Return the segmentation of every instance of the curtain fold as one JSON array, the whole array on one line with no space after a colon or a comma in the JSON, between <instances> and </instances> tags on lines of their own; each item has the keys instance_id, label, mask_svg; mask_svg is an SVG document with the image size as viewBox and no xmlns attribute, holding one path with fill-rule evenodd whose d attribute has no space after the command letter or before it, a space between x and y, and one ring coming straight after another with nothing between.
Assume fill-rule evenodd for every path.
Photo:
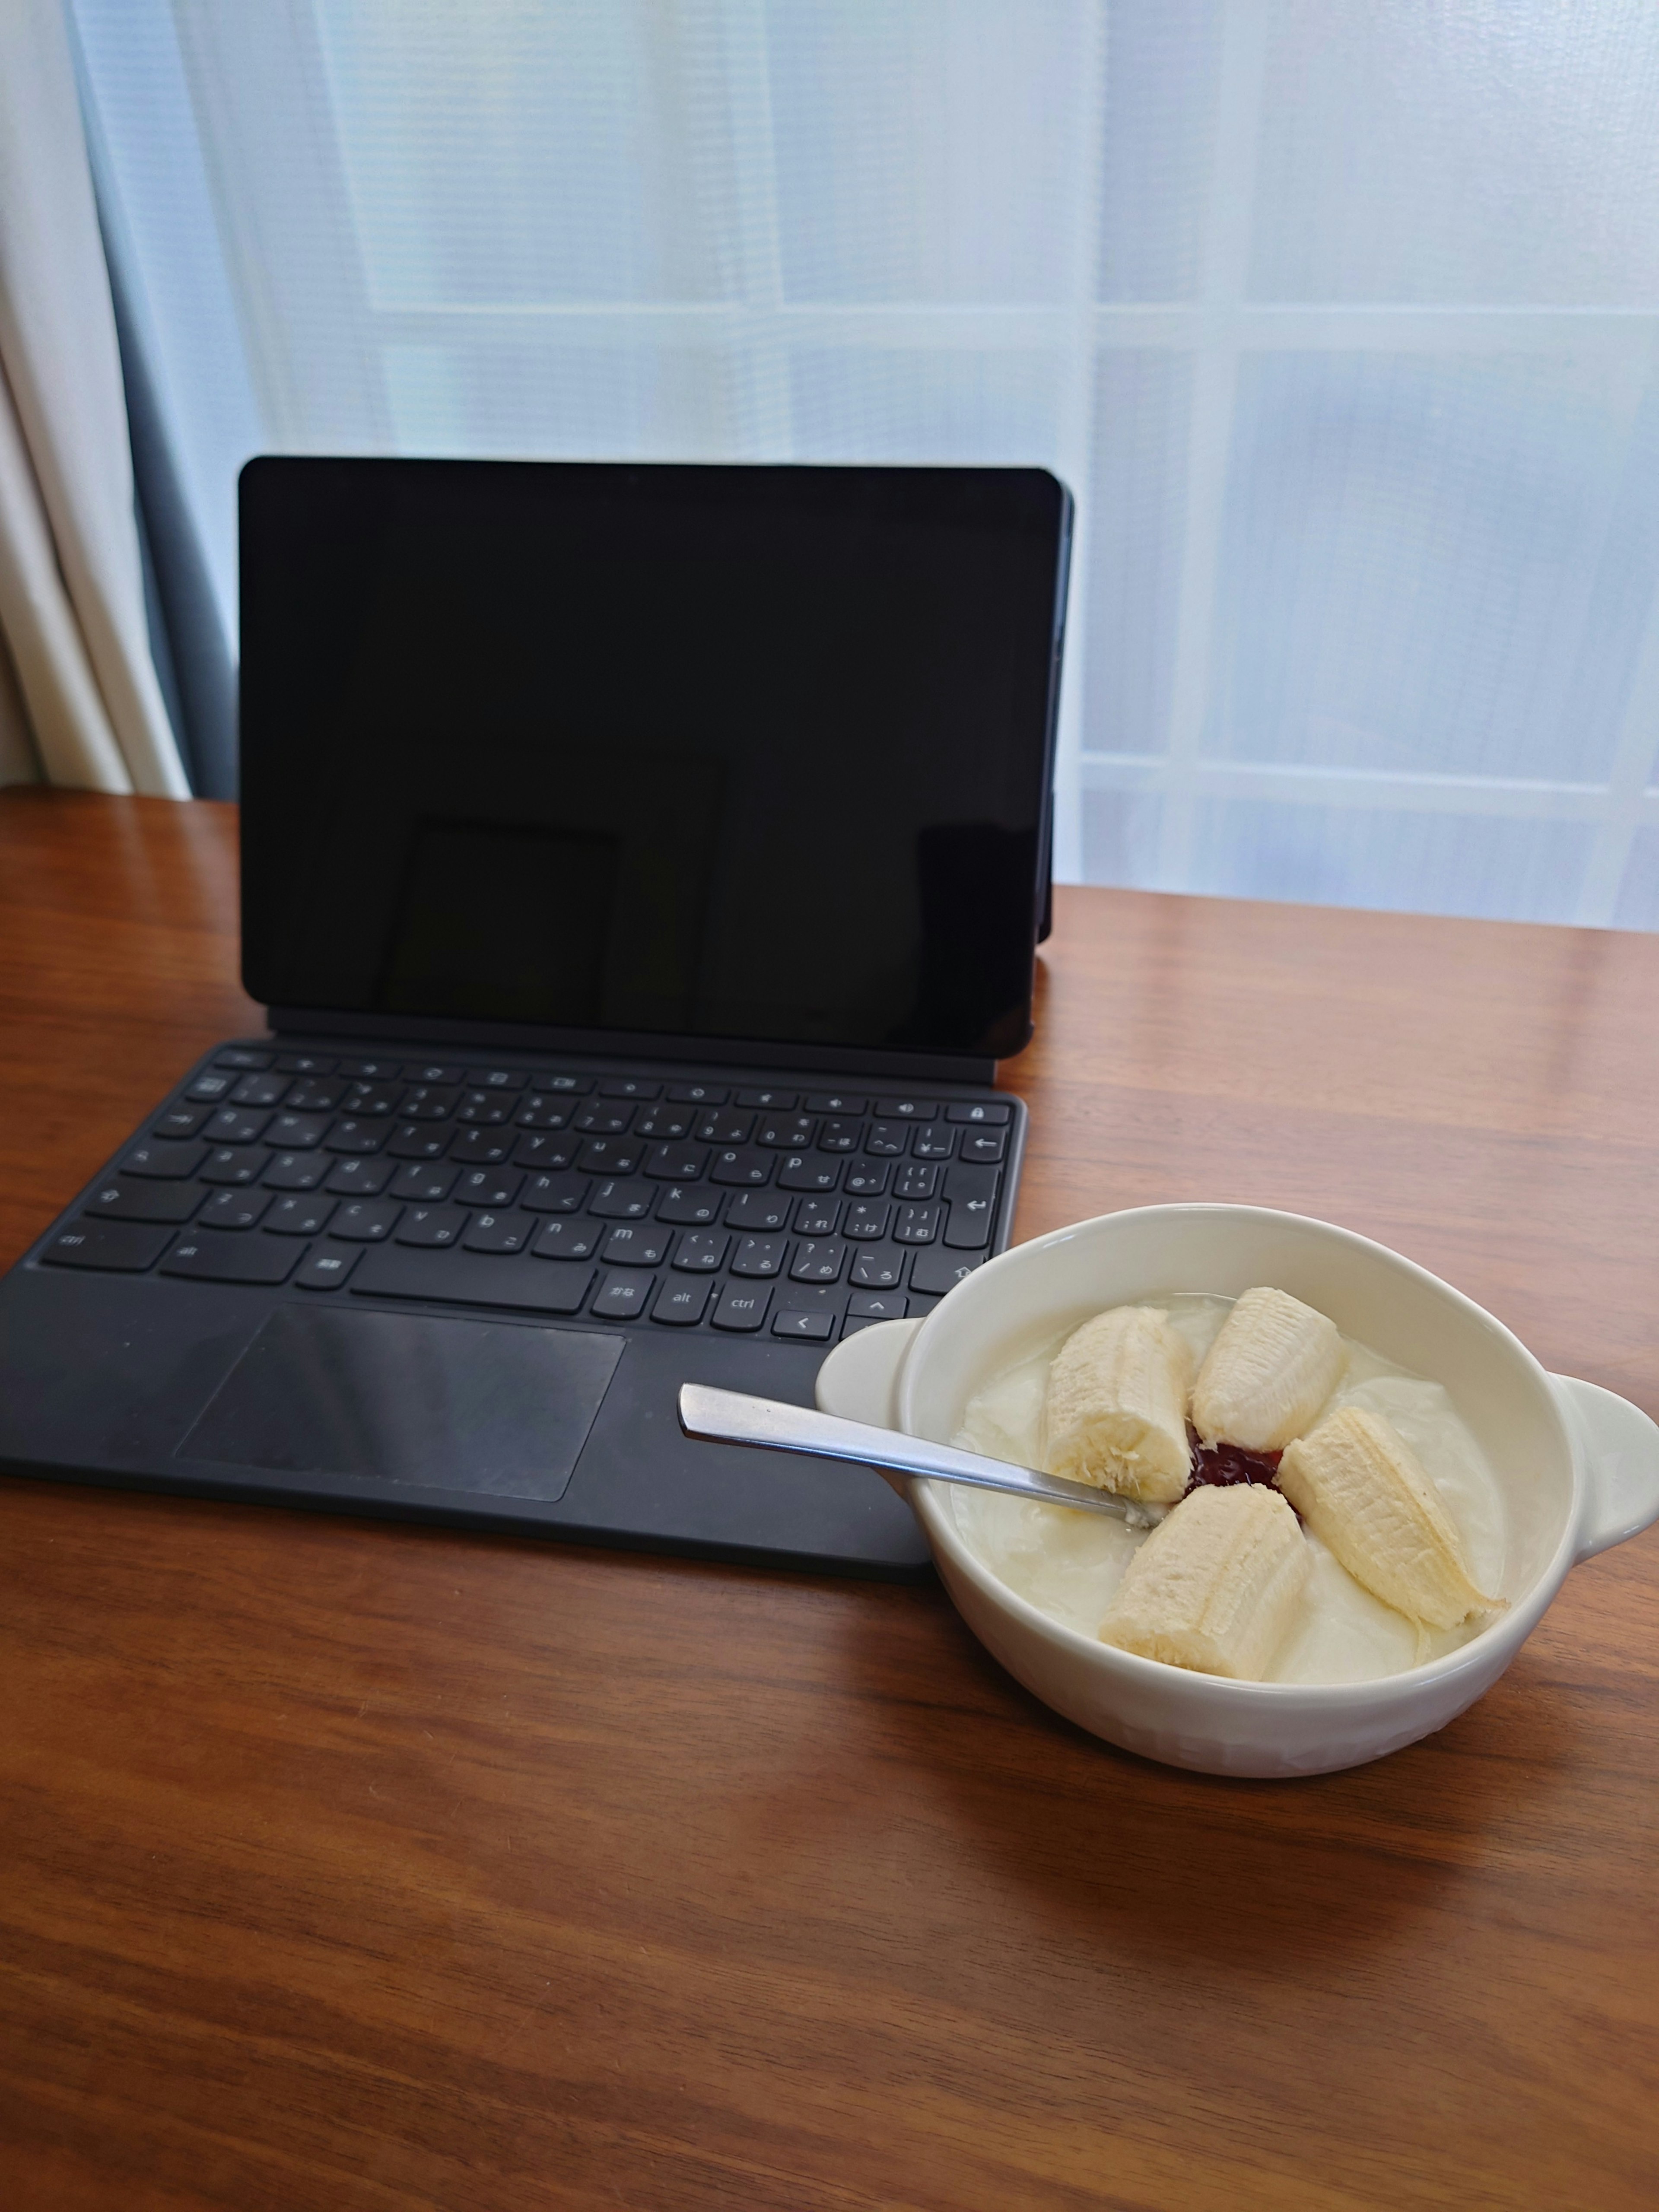
<instances>
[{"instance_id":1,"label":"curtain fold","mask_svg":"<svg viewBox=\"0 0 1659 2212\"><path fill-rule=\"evenodd\" d=\"M114 315L60 0L0 0L0 635L15 684L9 701L0 678L0 774L16 781L32 765L49 782L94 789L188 798L191 793L149 651L134 499L132 461ZM15 726L19 709L27 723L26 749Z\"/></svg>"}]
</instances>

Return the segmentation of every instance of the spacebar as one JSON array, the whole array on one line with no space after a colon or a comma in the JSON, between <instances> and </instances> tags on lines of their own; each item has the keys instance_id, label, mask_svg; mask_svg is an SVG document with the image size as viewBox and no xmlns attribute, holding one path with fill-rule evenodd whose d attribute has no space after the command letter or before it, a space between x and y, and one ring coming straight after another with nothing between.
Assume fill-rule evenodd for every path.
<instances>
[{"instance_id":1,"label":"spacebar","mask_svg":"<svg viewBox=\"0 0 1659 2212\"><path fill-rule=\"evenodd\" d=\"M383 1246L367 1251L349 1285L354 1293L569 1314L577 1311L592 1280L593 1270L560 1261Z\"/></svg>"}]
</instances>

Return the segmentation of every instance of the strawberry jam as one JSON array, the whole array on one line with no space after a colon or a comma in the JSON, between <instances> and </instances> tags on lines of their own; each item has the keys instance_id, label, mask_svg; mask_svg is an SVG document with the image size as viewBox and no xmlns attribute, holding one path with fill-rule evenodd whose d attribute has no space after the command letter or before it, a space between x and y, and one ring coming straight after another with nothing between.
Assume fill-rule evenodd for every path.
<instances>
[{"instance_id":1,"label":"strawberry jam","mask_svg":"<svg viewBox=\"0 0 1659 2212\"><path fill-rule=\"evenodd\" d=\"M1210 1446L1199 1443L1194 1437L1188 1492L1200 1486L1227 1486L1249 1483L1273 1487L1282 1451L1254 1452L1224 1440Z\"/></svg>"}]
</instances>

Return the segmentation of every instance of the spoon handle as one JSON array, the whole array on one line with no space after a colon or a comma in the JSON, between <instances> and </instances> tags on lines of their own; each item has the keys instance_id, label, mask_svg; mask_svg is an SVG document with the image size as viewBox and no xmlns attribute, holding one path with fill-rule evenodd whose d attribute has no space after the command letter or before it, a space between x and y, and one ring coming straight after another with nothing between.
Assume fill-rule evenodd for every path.
<instances>
[{"instance_id":1,"label":"spoon handle","mask_svg":"<svg viewBox=\"0 0 1659 2212\"><path fill-rule=\"evenodd\" d=\"M680 1389L678 1405L681 1426L691 1437L855 1462L1127 1519L1130 1501L1094 1487L883 1428L854 1422L794 1405L687 1382ZM1155 1508L1136 1510L1150 1519L1162 1516Z\"/></svg>"}]
</instances>

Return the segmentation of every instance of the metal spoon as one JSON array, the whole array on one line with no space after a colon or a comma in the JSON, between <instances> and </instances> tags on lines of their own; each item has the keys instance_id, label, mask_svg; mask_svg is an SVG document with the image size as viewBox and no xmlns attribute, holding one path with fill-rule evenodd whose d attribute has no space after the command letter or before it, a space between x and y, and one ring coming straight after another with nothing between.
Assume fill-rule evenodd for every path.
<instances>
[{"instance_id":1,"label":"metal spoon","mask_svg":"<svg viewBox=\"0 0 1659 2212\"><path fill-rule=\"evenodd\" d=\"M682 1426L690 1437L845 1460L999 1492L1150 1525L1164 1517L1164 1507L1143 1504L1085 1484L794 1405L687 1382L681 1387L678 1406Z\"/></svg>"}]
</instances>

